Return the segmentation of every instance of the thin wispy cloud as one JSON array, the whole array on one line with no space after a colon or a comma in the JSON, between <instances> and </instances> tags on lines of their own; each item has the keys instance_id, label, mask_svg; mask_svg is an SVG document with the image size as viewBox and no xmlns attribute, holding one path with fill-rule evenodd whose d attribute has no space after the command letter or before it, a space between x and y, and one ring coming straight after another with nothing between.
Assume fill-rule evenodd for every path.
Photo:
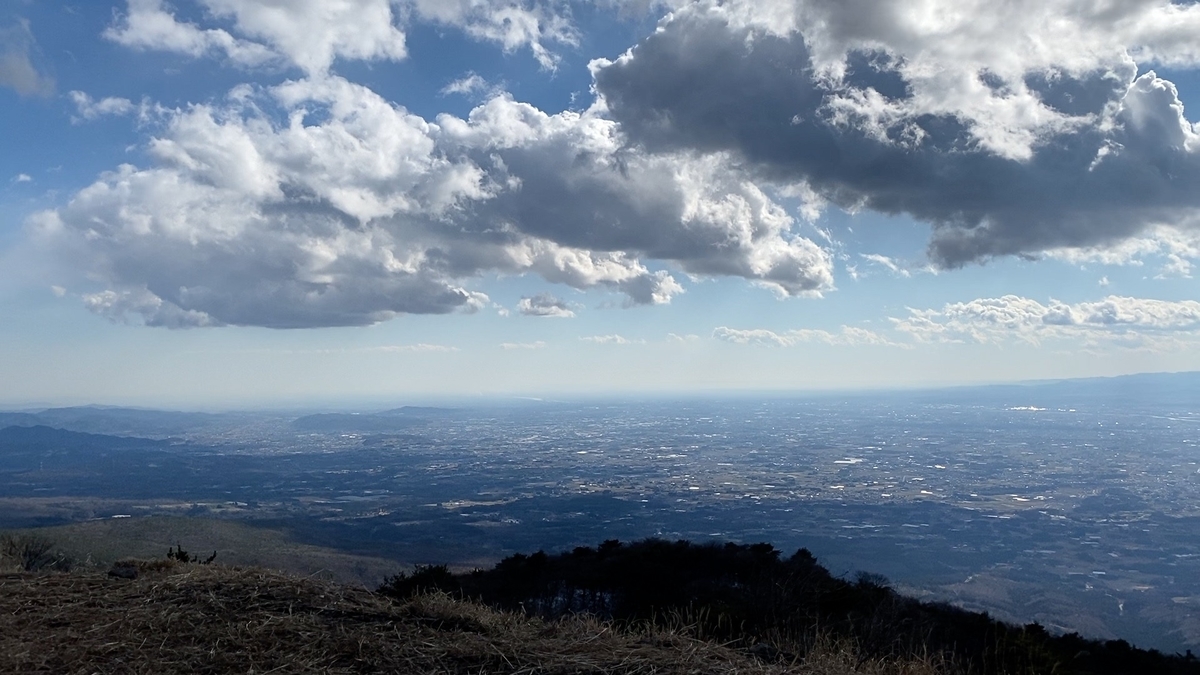
<instances>
[{"instance_id":1,"label":"thin wispy cloud","mask_svg":"<svg viewBox=\"0 0 1200 675\"><path fill-rule=\"evenodd\" d=\"M55 88L55 80L34 64L34 55L37 50L37 45L28 21L18 20L15 24L6 25L0 24L0 87L9 87L21 96L50 96Z\"/></svg>"},{"instance_id":2,"label":"thin wispy cloud","mask_svg":"<svg viewBox=\"0 0 1200 675\"><path fill-rule=\"evenodd\" d=\"M534 342L506 342L499 345L501 349L508 350L537 350L546 348L548 344L544 341L536 341Z\"/></svg>"},{"instance_id":3,"label":"thin wispy cloud","mask_svg":"<svg viewBox=\"0 0 1200 675\"><path fill-rule=\"evenodd\" d=\"M378 347L368 348L364 351L375 351L387 353L389 352L393 353L414 352L418 353L429 352L434 352L447 353L461 351L456 347L437 344L420 343L408 345L389 345Z\"/></svg>"},{"instance_id":4,"label":"thin wispy cloud","mask_svg":"<svg viewBox=\"0 0 1200 675\"><path fill-rule=\"evenodd\" d=\"M818 329L796 329L779 332L765 329L738 329L722 326L715 329L712 335L714 339L740 345L753 345L777 347L792 347L806 343L819 343L838 346L902 346L873 331L844 325L837 333Z\"/></svg>"},{"instance_id":5,"label":"thin wispy cloud","mask_svg":"<svg viewBox=\"0 0 1200 675\"><path fill-rule=\"evenodd\" d=\"M601 345L626 345L645 344L645 341L641 339L629 339L617 334L603 335L579 337L580 341L587 343Z\"/></svg>"},{"instance_id":6,"label":"thin wispy cloud","mask_svg":"<svg viewBox=\"0 0 1200 675\"><path fill-rule=\"evenodd\" d=\"M911 276L911 272L903 267L893 259L885 255L877 254L864 253L859 256L865 260L887 270L897 276L907 278Z\"/></svg>"}]
</instances>

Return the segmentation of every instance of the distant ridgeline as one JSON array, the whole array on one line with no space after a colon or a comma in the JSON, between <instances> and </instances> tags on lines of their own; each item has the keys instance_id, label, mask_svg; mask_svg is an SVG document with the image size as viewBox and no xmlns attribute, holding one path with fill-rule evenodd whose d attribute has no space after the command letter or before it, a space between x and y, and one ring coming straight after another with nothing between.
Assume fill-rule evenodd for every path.
<instances>
[{"instance_id":1,"label":"distant ridgeline","mask_svg":"<svg viewBox=\"0 0 1200 675\"><path fill-rule=\"evenodd\" d=\"M410 574L402 573L387 579L379 592L400 599L432 588L457 593L506 610L523 611L550 619L573 613L590 613L622 623L687 623L712 639L745 643L776 659L798 658L818 633L854 640L863 659L944 656L965 673L1018 675L1027 673L1084 674L1200 673L1200 661L1190 655L1170 655L1135 648L1123 640L1095 641L1072 634L1055 637L1039 625L1016 626L942 603L927 603L896 594L882 577L861 573L853 582L833 577L805 548L784 559L772 545L703 544L650 539L627 544L610 539L597 548L583 547L559 554L512 555L490 570L454 575L444 566L419 566Z\"/></svg>"}]
</instances>

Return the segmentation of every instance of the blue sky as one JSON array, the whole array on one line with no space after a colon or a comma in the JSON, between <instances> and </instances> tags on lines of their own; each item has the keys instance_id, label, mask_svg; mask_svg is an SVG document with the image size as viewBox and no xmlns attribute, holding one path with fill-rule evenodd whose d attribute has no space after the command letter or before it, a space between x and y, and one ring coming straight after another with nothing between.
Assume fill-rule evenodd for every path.
<instances>
[{"instance_id":1,"label":"blue sky","mask_svg":"<svg viewBox=\"0 0 1200 675\"><path fill-rule=\"evenodd\" d=\"M17 1L0 8L0 393L3 406L88 403L221 407L350 401L420 401L431 397L902 387L1200 369L1200 310L1193 271L1200 253L1200 6L1148 0L1093 15L1068 2L903 2L563 0L138 0L82 3Z\"/></svg>"}]
</instances>

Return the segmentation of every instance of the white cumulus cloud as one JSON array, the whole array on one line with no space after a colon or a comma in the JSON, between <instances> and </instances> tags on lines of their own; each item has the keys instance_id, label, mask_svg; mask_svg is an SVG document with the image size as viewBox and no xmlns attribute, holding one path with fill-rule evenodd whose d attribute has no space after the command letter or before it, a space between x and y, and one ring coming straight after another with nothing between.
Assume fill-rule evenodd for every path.
<instances>
[{"instance_id":1,"label":"white cumulus cloud","mask_svg":"<svg viewBox=\"0 0 1200 675\"><path fill-rule=\"evenodd\" d=\"M311 75L325 74L338 59L369 61L398 61L407 57L407 23L415 20L455 28L478 40L496 43L507 52L528 47L544 69L554 69L559 61L556 46L577 46L580 37L566 2L513 0L253 0L177 0L182 9L200 10L194 20L181 20L177 9L163 0L126 0L126 9L105 32L106 38L130 48L178 53L195 58L219 56L242 68L289 64Z\"/></svg>"},{"instance_id":2,"label":"white cumulus cloud","mask_svg":"<svg viewBox=\"0 0 1200 675\"><path fill-rule=\"evenodd\" d=\"M997 298L983 298L961 303L949 303L939 309L910 309L907 317L891 319L895 328L922 342L952 342L1001 343L1013 340L1037 345L1048 339L1076 339L1089 343L1104 340L1132 344L1139 338L1166 335L1200 337L1200 302L1190 300L1174 301L1118 296L1109 296L1097 301L1070 304L1052 300L1045 304L1027 297L1010 295Z\"/></svg>"},{"instance_id":3,"label":"white cumulus cloud","mask_svg":"<svg viewBox=\"0 0 1200 675\"><path fill-rule=\"evenodd\" d=\"M568 303L548 293L543 293L534 296L521 298L517 306L517 311L526 316L565 318L570 318L576 316Z\"/></svg>"},{"instance_id":4,"label":"white cumulus cloud","mask_svg":"<svg viewBox=\"0 0 1200 675\"><path fill-rule=\"evenodd\" d=\"M178 21L168 5L162 0L127 0L127 9L104 33L105 37L124 46L136 49L172 52L194 57L221 54L232 62L242 66L260 66L278 59L279 55L267 46L256 42L237 38L224 29L216 28L202 28L192 23Z\"/></svg>"},{"instance_id":5,"label":"white cumulus cloud","mask_svg":"<svg viewBox=\"0 0 1200 675\"><path fill-rule=\"evenodd\" d=\"M145 146L153 165L117 167L74 195L65 206L32 216L31 231L86 283L103 285L89 307L108 316L141 317L149 324L180 327L224 324L293 327L371 324L402 314L479 310L487 298L469 285L487 274L533 272L548 281L580 289L602 287L623 294L627 305L665 304L685 289L668 270L650 270L642 259L660 259L693 276L735 276L768 286L785 295L813 294L832 287L831 257L824 249L792 232L793 219L755 184L730 172L717 159L650 155L626 149L615 124L592 112L550 115L503 95L487 100L464 119L445 114L428 121L343 78L326 75L259 89L240 87L224 102L156 112L160 125ZM282 120L261 112L274 106L287 112Z\"/></svg>"},{"instance_id":6,"label":"white cumulus cloud","mask_svg":"<svg viewBox=\"0 0 1200 675\"><path fill-rule=\"evenodd\" d=\"M579 31L571 21L568 3L556 1L498 0L408 0L416 15L424 20L460 28L476 38L497 43L507 51L528 47L543 69L553 70L560 58L551 45L573 46L579 44Z\"/></svg>"},{"instance_id":7,"label":"white cumulus cloud","mask_svg":"<svg viewBox=\"0 0 1200 675\"><path fill-rule=\"evenodd\" d=\"M130 100L119 97L106 97L97 101L86 93L75 90L67 94L76 107L77 115L76 120L93 120L103 116L115 116L128 115L137 108Z\"/></svg>"}]
</instances>

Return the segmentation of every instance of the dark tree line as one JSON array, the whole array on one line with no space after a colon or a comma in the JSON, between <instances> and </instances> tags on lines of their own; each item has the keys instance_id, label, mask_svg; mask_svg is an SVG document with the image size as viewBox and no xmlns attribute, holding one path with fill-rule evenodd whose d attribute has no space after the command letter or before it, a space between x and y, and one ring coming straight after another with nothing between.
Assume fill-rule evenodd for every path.
<instances>
[{"instance_id":1,"label":"dark tree line","mask_svg":"<svg viewBox=\"0 0 1200 675\"><path fill-rule=\"evenodd\" d=\"M818 632L853 639L863 658L943 655L969 673L1037 674L1200 673L1200 664L1194 658L1137 649L1123 641L1093 641L1076 635L1054 636L1038 625L1016 626L942 603L926 603L898 594L878 575L860 574L853 581L834 577L804 548L786 558L770 544L698 544L649 539L627 544L614 540L553 555L542 552L509 556L490 569L455 576L444 566L418 566L413 573L390 577L379 591L399 598L427 590L441 590L462 595L509 611L521 611L552 620L570 613L589 613L624 624L686 620L709 637L750 646L791 635L787 648L795 649ZM803 657L771 650L777 656Z\"/></svg>"}]
</instances>

